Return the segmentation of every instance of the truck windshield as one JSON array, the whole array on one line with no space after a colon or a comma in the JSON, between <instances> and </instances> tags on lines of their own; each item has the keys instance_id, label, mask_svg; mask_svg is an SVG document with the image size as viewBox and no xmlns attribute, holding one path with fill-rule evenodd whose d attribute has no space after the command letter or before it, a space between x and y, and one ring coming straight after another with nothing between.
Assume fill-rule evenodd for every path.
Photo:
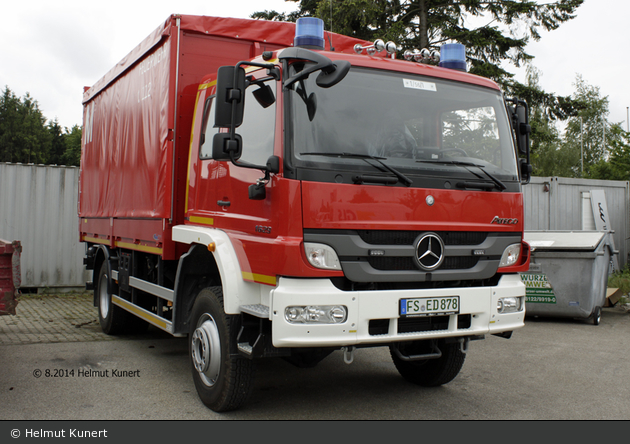
<instances>
[{"instance_id":1,"label":"truck windshield","mask_svg":"<svg viewBox=\"0 0 630 444\"><path fill-rule=\"evenodd\" d=\"M325 181L332 177L337 181L349 182L358 173L410 179L381 182L416 187L449 187L459 183L480 183L482 189L511 190L518 186L517 160L510 127L502 95L497 91L473 85L404 73L386 72L354 67L343 81L328 89L316 86L314 75L294 85L290 94L291 126L290 148L297 178ZM340 173L334 175L318 174L316 170Z\"/></svg>"}]
</instances>

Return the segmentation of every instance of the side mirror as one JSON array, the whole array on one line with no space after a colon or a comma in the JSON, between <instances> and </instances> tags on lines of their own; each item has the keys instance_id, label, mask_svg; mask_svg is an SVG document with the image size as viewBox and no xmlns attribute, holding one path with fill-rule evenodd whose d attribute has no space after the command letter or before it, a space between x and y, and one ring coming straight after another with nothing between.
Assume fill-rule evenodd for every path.
<instances>
[{"instance_id":1,"label":"side mirror","mask_svg":"<svg viewBox=\"0 0 630 444\"><path fill-rule=\"evenodd\" d=\"M531 177L533 169L531 164L525 159L521 158L520 161L520 170L522 183L527 184L530 182Z\"/></svg>"},{"instance_id":2,"label":"side mirror","mask_svg":"<svg viewBox=\"0 0 630 444\"><path fill-rule=\"evenodd\" d=\"M518 148L520 153L525 155L529 152L530 144L529 135L531 132L531 126L529 125L528 114L528 110L527 106L525 102L520 102L516 107L517 125L515 129L516 131Z\"/></svg>"},{"instance_id":3,"label":"side mirror","mask_svg":"<svg viewBox=\"0 0 630 444\"><path fill-rule=\"evenodd\" d=\"M241 125L243 120L245 95L246 81L245 71L242 67L230 66L223 66L218 69L217 82L215 112L215 127L237 127Z\"/></svg>"},{"instance_id":4,"label":"side mirror","mask_svg":"<svg viewBox=\"0 0 630 444\"><path fill-rule=\"evenodd\" d=\"M316 84L320 87L324 88L328 88L333 86L340 82L347 74L351 66L350 62L341 60L334 63L332 69L323 69L317 77L316 80Z\"/></svg>"},{"instance_id":5,"label":"side mirror","mask_svg":"<svg viewBox=\"0 0 630 444\"><path fill-rule=\"evenodd\" d=\"M317 85L323 88L328 88L340 82L346 75L351 67L350 62L341 60L334 62L327 57L319 53L303 48L294 47L283 50L279 57L280 60L306 60L315 63L315 64L306 68L284 81L284 87L288 88L295 82L306 78L312 73L316 71L321 71L316 80Z\"/></svg>"},{"instance_id":6,"label":"side mirror","mask_svg":"<svg viewBox=\"0 0 630 444\"><path fill-rule=\"evenodd\" d=\"M236 161L241 157L242 151L242 137L236 133L232 139L230 133L218 133L214 135L213 139L212 158L215 160L231 160Z\"/></svg>"},{"instance_id":7,"label":"side mirror","mask_svg":"<svg viewBox=\"0 0 630 444\"><path fill-rule=\"evenodd\" d=\"M267 108L275 103L275 97L271 88L269 85L261 85L260 88L253 91L253 95L257 101L263 108Z\"/></svg>"}]
</instances>

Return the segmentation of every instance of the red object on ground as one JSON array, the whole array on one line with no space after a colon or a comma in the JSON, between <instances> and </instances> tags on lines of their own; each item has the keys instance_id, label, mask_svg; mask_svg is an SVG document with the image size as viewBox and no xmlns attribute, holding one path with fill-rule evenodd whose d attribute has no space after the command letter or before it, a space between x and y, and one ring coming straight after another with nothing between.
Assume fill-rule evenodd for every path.
<instances>
[{"instance_id":1,"label":"red object on ground","mask_svg":"<svg viewBox=\"0 0 630 444\"><path fill-rule=\"evenodd\" d=\"M0 315L16 315L17 298L19 294L19 288L21 284L20 261L20 254L22 250L20 241L16 241L10 242L0 239Z\"/></svg>"}]
</instances>

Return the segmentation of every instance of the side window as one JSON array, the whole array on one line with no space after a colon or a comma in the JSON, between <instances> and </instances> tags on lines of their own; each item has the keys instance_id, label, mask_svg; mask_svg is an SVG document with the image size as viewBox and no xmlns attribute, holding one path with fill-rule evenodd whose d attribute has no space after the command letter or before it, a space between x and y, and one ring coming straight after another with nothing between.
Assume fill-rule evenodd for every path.
<instances>
[{"instance_id":1,"label":"side window","mask_svg":"<svg viewBox=\"0 0 630 444\"><path fill-rule=\"evenodd\" d=\"M206 101L204 105L204 109L202 125L204 129L201 139L201 144L199 152L201 159L208 159L212 158L212 143L213 137L218 131L212 127L214 112L213 101L214 103L214 96L210 96Z\"/></svg>"},{"instance_id":2,"label":"side window","mask_svg":"<svg viewBox=\"0 0 630 444\"><path fill-rule=\"evenodd\" d=\"M268 159L273 153L276 108L275 103L262 105L255 95L258 88L255 84L246 89L243 124L235 130L242 137L243 143L242 157L238 161L259 165L265 165ZM200 158L212 158L212 139L219 129L213 128L214 122L214 115L213 98L209 98L205 105L203 126L205 130L201 141ZM271 79L264 83L270 86L275 97L276 80Z\"/></svg>"}]
</instances>

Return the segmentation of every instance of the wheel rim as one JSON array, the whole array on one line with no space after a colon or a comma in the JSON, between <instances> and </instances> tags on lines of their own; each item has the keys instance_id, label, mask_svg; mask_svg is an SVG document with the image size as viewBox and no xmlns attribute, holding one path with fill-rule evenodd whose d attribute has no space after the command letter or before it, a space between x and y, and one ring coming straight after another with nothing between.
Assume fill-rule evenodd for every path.
<instances>
[{"instance_id":1,"label":"wheel rim","mask_svg":"<svg viewBox=\"0 0 630 444\"><path fill-rule=\"evenodd\" d=\"M99 304L101 315L103 319L107 318L109 312L110 306L110 298L107 289L107 284L108 278L107 274L104 274L100 282L99 287Z\"/></svg>"},{"instance_id":2,"label":"wheel rim","mask_svg":"<svg viewBox=\"0 0 630 444\"><path fill-rule=\"evenodd\" d=\"M221 362L221 354L219 332L216 324L213 318L209 314L205 314L199 319L198 326L192 336L191 350L192 362L200 377L203 383L208 386L213 386L217 381L219 374Z\"/></svg>"},{"instance_id":3,"label":"wheel rim","mask_svg":"<svg viewBox=\"0 0 630 444\"><path fill-rule=\"evenodd\" d=\"M600 325L599 324L601 320L602 314L601 309L597 308L599 309L596 310L595 317L594 321L596 325Z\"/></svg>"}]
</instances>

